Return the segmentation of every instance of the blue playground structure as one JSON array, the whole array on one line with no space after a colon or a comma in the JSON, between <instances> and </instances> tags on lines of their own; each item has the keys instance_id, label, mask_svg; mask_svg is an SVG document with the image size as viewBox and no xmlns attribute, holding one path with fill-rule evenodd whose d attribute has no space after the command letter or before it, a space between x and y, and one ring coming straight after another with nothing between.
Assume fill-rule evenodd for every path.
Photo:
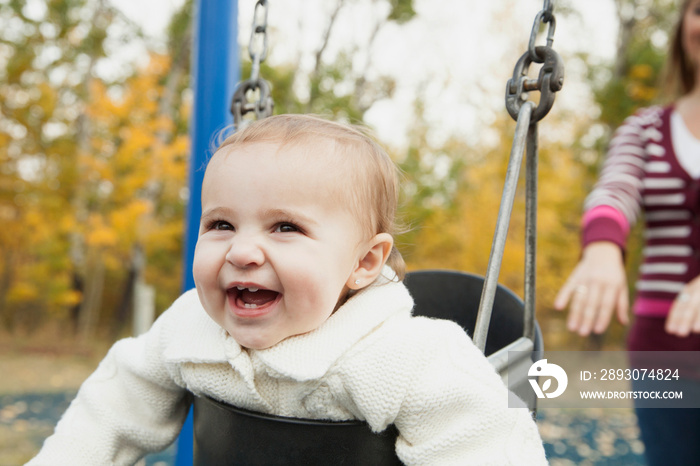
<instances>
[{"instance_id":1,"label":"blue playground structure","mask_svg":"<svg viewBox=\"0 0 700 466\"><path fill-rule=\"evenodd\" d=\"M189 170L189 200L185 230L184 270L182 279L183 291L194 287L192 268L195 247L198 235L201 206L199 202L205 165L211 150L212 136L233 122L229 106L240 75L238 51L238 0L196 0L194 7L194 39L192 71L194 97L193 114L190 127L191 145L191 156ZM192 438L192 412L190 412L177 443L177 466L191 465L193 453Z\"/></svg>"}]
</instances>

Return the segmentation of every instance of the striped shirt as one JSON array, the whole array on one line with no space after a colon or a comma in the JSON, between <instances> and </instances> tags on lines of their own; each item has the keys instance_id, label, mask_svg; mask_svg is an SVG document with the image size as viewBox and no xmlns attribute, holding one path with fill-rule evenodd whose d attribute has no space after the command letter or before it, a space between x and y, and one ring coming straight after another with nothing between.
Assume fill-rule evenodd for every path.
<instances>
[{"instance_id":1,"label":"striped shirt","mask_svg":"<svg viewBox=\"0 0 700 466\"><path fill-rule=\"evenodd\" d=\"M700 181L690 175L678 160L672 143L670 118L673 112L673 107L651 107L642 110L625 120L612 138L599 180L584 203L583 238L584 246L594 241L610 241L617 244L624 250L630 227L642 212L645 222L643 259L636 284L637 295L634 307L635 314L662 317L667 315L673 300L684 285L700 273Z\"/></svg>"}]
</instances>

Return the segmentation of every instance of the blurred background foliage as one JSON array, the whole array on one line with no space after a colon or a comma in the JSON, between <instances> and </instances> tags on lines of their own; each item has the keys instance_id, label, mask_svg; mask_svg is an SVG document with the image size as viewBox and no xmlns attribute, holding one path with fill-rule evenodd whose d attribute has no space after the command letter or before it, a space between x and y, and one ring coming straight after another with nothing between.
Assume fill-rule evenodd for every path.
<instances>
[{"instance_id":1,"label":"blurred background foliage","mask_svg":"<svg viewBox=\"0 0 700 466\"><path fill-rule=\"evenodd\" d=\"M55 335L83 340L112 339L129 334L135 290L142 283L154 288L157 313L163 311L181 291L183 230L187 191L190 43L192 2L188 0L170 21L166 51L152 52L146 64L108 73L102 72L110 43L127 42L140 36L140 31L107 2L99 0L46 0L43 15L28 15L23 0L0 0L0 279L0 325L6 334L25 335L50 327ZM613 325L608 336L586 341L565 332L564 315L551 310L552 299L579 257L579 224L583 199L592 186L611 131L636 108L663 102L658 85L676 7L672 0L615 0L620 27L616 61L587 67L597 111L595 115L555 109L540 125L539 234L538 238L537 313L549 349L574 349L621 345L623 328ZM421 98L416 97L408 147L390 151L405 173L403 217L409 228L398 240L410 268L450 268L485 273L515 124L504 110L488 129L492 137L474 141L454 137L438 144L431 141ZM353 45L330 60L324 53L336 16L319 38L312 74L301 74L295 63L262 67L261 73L272 85L276 113L312 112L358 123L373 103L394 93L394 80L389 76L371 77L352 63ZM524 193L518 193L500 281L522 295ZM387 0L389 14L375 23L376 32L390 23L400 28L416 14L411 0ZM559 1L558 14L576 14L570 3ZM243 78L250 74L247 53L241 50ZM631 247L629 264L632 272L639 248ZM587 63L587 56L565 57Z\"/></svg>"}]
</instances>

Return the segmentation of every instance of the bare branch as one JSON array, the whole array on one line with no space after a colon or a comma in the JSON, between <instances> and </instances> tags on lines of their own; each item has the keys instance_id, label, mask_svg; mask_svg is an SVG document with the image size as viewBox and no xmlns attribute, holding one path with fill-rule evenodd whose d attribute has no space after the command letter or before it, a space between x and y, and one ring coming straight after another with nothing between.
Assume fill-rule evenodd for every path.
<instances>
[{"instance_id":1,"label":"bare branch","mask_svg":"<svg viewBox=\"0 0 700 466\"><path fill-rule=\"evenodd\" d=\"M321 45L317 51L315 55L315 64L313 72L313 76L317 76L321 66L322 58L323 53L327 47L332 30L336 21L338 15L343 6L344 6L345 0L339 0L337 4L335 9L331 15L329 23L327 28L324 33Z\"/></svg>"}]
</instances>

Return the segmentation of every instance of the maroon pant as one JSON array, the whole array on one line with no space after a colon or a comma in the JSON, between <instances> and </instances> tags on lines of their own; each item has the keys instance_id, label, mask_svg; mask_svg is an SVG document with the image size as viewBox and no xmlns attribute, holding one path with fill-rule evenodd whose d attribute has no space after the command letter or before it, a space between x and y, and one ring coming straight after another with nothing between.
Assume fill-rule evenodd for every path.
<instances>
[{"instance_id":1,"label":"maroon pant","mask_svg":"<svg viewBox=\"0 0 700 466\"><path fill-rule=\"evenodd\" d=\"M700 334L691 334L686 337L680 337L666 333L664 327L666 318L662 318L639 316L635 316L633 323L628 336L627 346L629 351L700 351Z\"/></svg>"}]
</instances>

